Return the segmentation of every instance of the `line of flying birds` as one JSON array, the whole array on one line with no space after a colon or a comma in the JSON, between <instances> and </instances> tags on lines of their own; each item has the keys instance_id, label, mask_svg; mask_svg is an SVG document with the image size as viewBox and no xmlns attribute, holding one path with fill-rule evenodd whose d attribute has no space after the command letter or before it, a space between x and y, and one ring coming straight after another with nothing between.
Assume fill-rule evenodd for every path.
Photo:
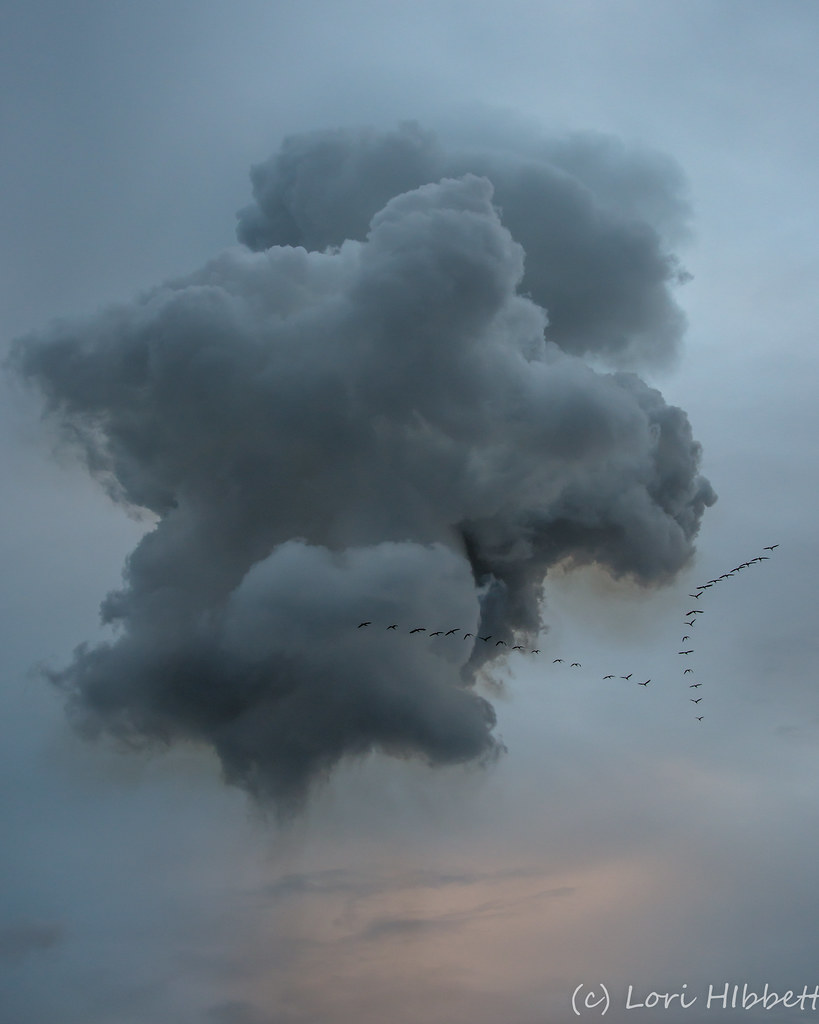
<instances>
[{"instance_id":1,"label":"line of flying birds","mask_svg":"<svg viewBox=\"0 0 819 1024\"><path fill-rule=\"evenodd\" d=\"M771 556L762 554L740 563L729 571L711 579L695 588L695 592L688 595L688 596L699 601L703 594L719 583L732 577L754 564L769 560ZM694 608L686 612L684 619L686 626L694 627L697 621L696 616L704 613L701 608ZM676 652L681 656L687 656L694 653L694 647ZM697 706L703 699L700 695L696 697L688 697L689 701ZM688 688L698 689L703 685L701 681L695 681L688 684ZM763 547L764 551L772 552L780 546L779 543ZM681 639L681 644L691 640L691 634L684 634ZM683 677L687 674L693 674L693 669L688 667L683 670ZM697 714L696 719L701 722L705 716Z\"/></svg>"},{"instance_id":2,"label":"line of flying birds","mask_svg":"<svg viewBox=\"0 0 819 1024\"><path fill-rule=\"evenodd\" d=\"M428 637L456 637L460 632L464 641L471 638L487 643L495 640L494 647L503 646L512 651L527 652L527 646L520 644L510 645L504 640L495 638L491 633L485 636L463 631L460 627L430 631L426 627L417 626L408 630L408 634L424 634ZM697 586L695 592L687 596L698 600L710 589L717 584L732 577L752 565L769 559L771 555L758 555L753 558L741 563L729 571L702 584ZM702 608L694 608L686 612L684 619L686 626L694 627L697 621L696 616L704 614ZM694 653L694 647L676 652L681 656L687 656ZM370 619L359 623L357 628L360 629L374 625ZM399 623L392 623L386 627L386 631L399 631ZM688 684L688 688L697 689L703 685L701 681L695 681ZM689 697L689 701L697 705L704 699L700 696ZM764 551L772 552L781 545L777 543L763 548ZM630 681L633 675L633 671L625 675L618 676L620 680ZM652 680L649 678L644 681L637 681L637 685L647 687ZM552 664L565 664L564 659L559 657L552 660ZM616 678L614 674L605 674L602 680L610 680ZM540 654L540 648L528 649L529 654ZM582 667L581 662L569 662L569 667ZM693 669L687 666L682 675L693 674ZM691 634L684 634L681 643L691 640ZM705 716L697 714L696 720L701 722Z\"/></svg>"}]
</instances>

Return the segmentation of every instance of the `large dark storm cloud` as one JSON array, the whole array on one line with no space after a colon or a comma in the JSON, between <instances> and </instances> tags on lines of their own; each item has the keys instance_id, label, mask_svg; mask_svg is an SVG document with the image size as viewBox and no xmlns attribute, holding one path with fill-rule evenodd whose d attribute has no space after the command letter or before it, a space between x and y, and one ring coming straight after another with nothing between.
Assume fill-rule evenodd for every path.
<instances>
[{"instance_id":1,"label":"large dark storm cloud","mask_svg":"<svg viewBox=\"0 0 819 1024\"><path fill-rule=\"evenodd\" d=\"M676 177L663 192L664 164L614 154L610 144L552 144L550 158L447 155L433 137L409 127L387 135L334 133L289 140L279 157L253 172L258 206L242 214L240 236L259 251L229 250L192 275L80 322L63 323L15 343L11 364L34 385L115 500L152 511L157 521L126 562L123 587L103 601L103 619L117 631L109 643L78 648L71 665L55 675L79 728L137 741L188 739L213 745L229 780L284 803L297 799L341 757L375 748L440 764L490 758L497 752L492 707L470 687L490 646L459 638L480 628L507 639L533 635L541 627L540 590L547 569L559 560L597 563L615 575L662 582L688 561L703 510L714 501L686 416L631 372L598 373L576 353L664 354L677 337L681 320L667 292L675 264L662 250L657 224L674 219ZM454 639L408 635L415 625L463 631ZM628 189L628 162L645 189Z\"/></svg>"}]
</instances>

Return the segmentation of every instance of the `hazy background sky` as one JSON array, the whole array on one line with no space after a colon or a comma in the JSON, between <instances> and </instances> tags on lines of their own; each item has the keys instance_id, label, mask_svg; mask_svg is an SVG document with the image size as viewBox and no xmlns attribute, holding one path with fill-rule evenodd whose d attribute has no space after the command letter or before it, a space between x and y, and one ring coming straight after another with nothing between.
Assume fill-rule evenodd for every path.
<instances>
[{"instance_id":1,"label":"hazy background sky","mask_svg":"<svg viewBox=\"0 0 819 1024\"><path fill-rule=\"evenodd\" d=\"M572 131L601 131L670 156L686 176L692 230L671 247L693 279L673 290L689 324L675 365L639 371L669 402L686 410L719 501L704 513L694 565L664 589L641 589L589 569L547 577L543 654L584 663L576 676L513 659L479 690L494 707L506 752L493 766L429 767L376 754L344 762L287 828L222 779L217 759L205 747L175 746L166 754L121 753L110 742L86 743L70 730L60 698L34 669L65 666L78 643L100 639L99 607L150 521L128 518L68 454L52 455L54 436L35 397L4 379L2 407L2 709L0 966L2 1018L19 1024L175 1021L194 1024L535 1023L575 1020L568 1002L577 984L607 984L614 1001L606 1020L697 1021L709 983L797 990L817 984L816 807L815 570L817 299L817 9L809 3L362 3L171 3L6 3L0 24L0 100L2 115L0 302L4 345L61 317L84 316L199 268L236 241L236 212L251 201L250 167L269 159L287 135L338 127L392 129L409 118L447 138L482 124L554 139ZM775 556L709 591L695 632L704 721L695 722L676 649L692 588L779 541ZM701 998L690 1010L625 1010L627 985L638 991L686 991ZM790 1021L798 1010L719 1011L720 1019ZM602 683L602 674L634 671L631 685Z\"/></svg>"}]
</instances>

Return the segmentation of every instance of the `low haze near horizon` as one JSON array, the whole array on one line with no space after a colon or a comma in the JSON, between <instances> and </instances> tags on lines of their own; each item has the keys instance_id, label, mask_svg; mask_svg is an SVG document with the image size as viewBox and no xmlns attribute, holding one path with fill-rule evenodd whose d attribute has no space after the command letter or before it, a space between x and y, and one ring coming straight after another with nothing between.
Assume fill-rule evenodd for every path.
<instances>
[{"instance_id":1,"label":"low haze near horizon","mask_svg":"<svg viewBox=\"0 0 819 1024\"><path fill-rule=\"evenodd\" d=\"M809 117L819 78L814 59L819 14L805 3L347 4L197 4L9 4L3 33L2 310L4 353L15 338L60 336L61 327L173 280L188 279L236 243L236 213L252 201L249 171L278 153L287 137L329 130L392 132L412 120L454 152L479 138L560 140L575 132L603 133L633 152L660 154L682 173L678 191L692 212L666 245L692 279L668 288L688 322L673 359L635 371L687 415L718 502L703 510L693 563L662 587L614 579L593 566L551 569L546 578L539 662L516 654L493 664L474 689L498 716L491 735L507 749L490 764L428 765L378 752L342 758L289 823L224 781L211 745L176 743L166 753L123 751L105 739L89 744L70 729L61 697L35 667L65 668L77 644L104 640L99 603L122 584L123 563L155 520L129 517L68 452L52 453L56 432L36 395L4 379L2 802L0 961L5 1019L25 1024L182 1021L186 1024L344 1024L348 1021L533 1024L574 1019L569 1002L576 985L607 985L614 999L607 1020L698 1020L709 985L814 989L816 934L814 775L817 769L814 604L816 459L817 141ZM625 1010L627 985L636 993L682 991L700 997L694 1009ZM696 586L777 544L772 556L706 592L696 626L682 624ZM491 283L515 262L484 205L481 237L496 255ZM454 588L452 609L478 614L457 567L436 569ZM479 208L481 189L428 198L433 209ZM720 1010L722 1019L789 1021L798 1010ZM678 640L694 634L696 690L689 690ZM531 341L532 308L511 304L508 323ZM414 581L413 564L396 557L396 570ZM581 357L607 374L600 352ZM246 636L239 607L231 636ZM702 693L702 723L688 700ZM588 381L570 364L566 381ZM360 578L379 579L377 561Z\"/></svg>"}]
</instances>

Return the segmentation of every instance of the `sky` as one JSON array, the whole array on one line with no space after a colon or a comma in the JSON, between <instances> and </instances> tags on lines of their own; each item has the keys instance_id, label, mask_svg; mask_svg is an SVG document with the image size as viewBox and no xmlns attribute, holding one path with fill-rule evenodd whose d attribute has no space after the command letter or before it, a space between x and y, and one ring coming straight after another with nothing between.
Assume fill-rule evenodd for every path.
<instances>
[{"instance_id":1,"label":"sky","mask_svg":"<svg viewBox=\"0 0 819 1024\"><path fill-rule=\"evenodd\" d=\"M376 1024L557 1024L602 1013L581 1003L609 993L608 1021L795 1020L819 1009L741 1004L742 991L816 989L817 730L815 572L817 271L816 7L805 2L345 3L34 3L6 3L0 33L0 322L2 329L0 712L0 1016L17 1024ZM647 1005L651 993L680 993L689 1005ZM701 591L699 586L762 554L770 556ZM740 986L736 1008L706 999Z\"/></svg>"}]
</instances>

